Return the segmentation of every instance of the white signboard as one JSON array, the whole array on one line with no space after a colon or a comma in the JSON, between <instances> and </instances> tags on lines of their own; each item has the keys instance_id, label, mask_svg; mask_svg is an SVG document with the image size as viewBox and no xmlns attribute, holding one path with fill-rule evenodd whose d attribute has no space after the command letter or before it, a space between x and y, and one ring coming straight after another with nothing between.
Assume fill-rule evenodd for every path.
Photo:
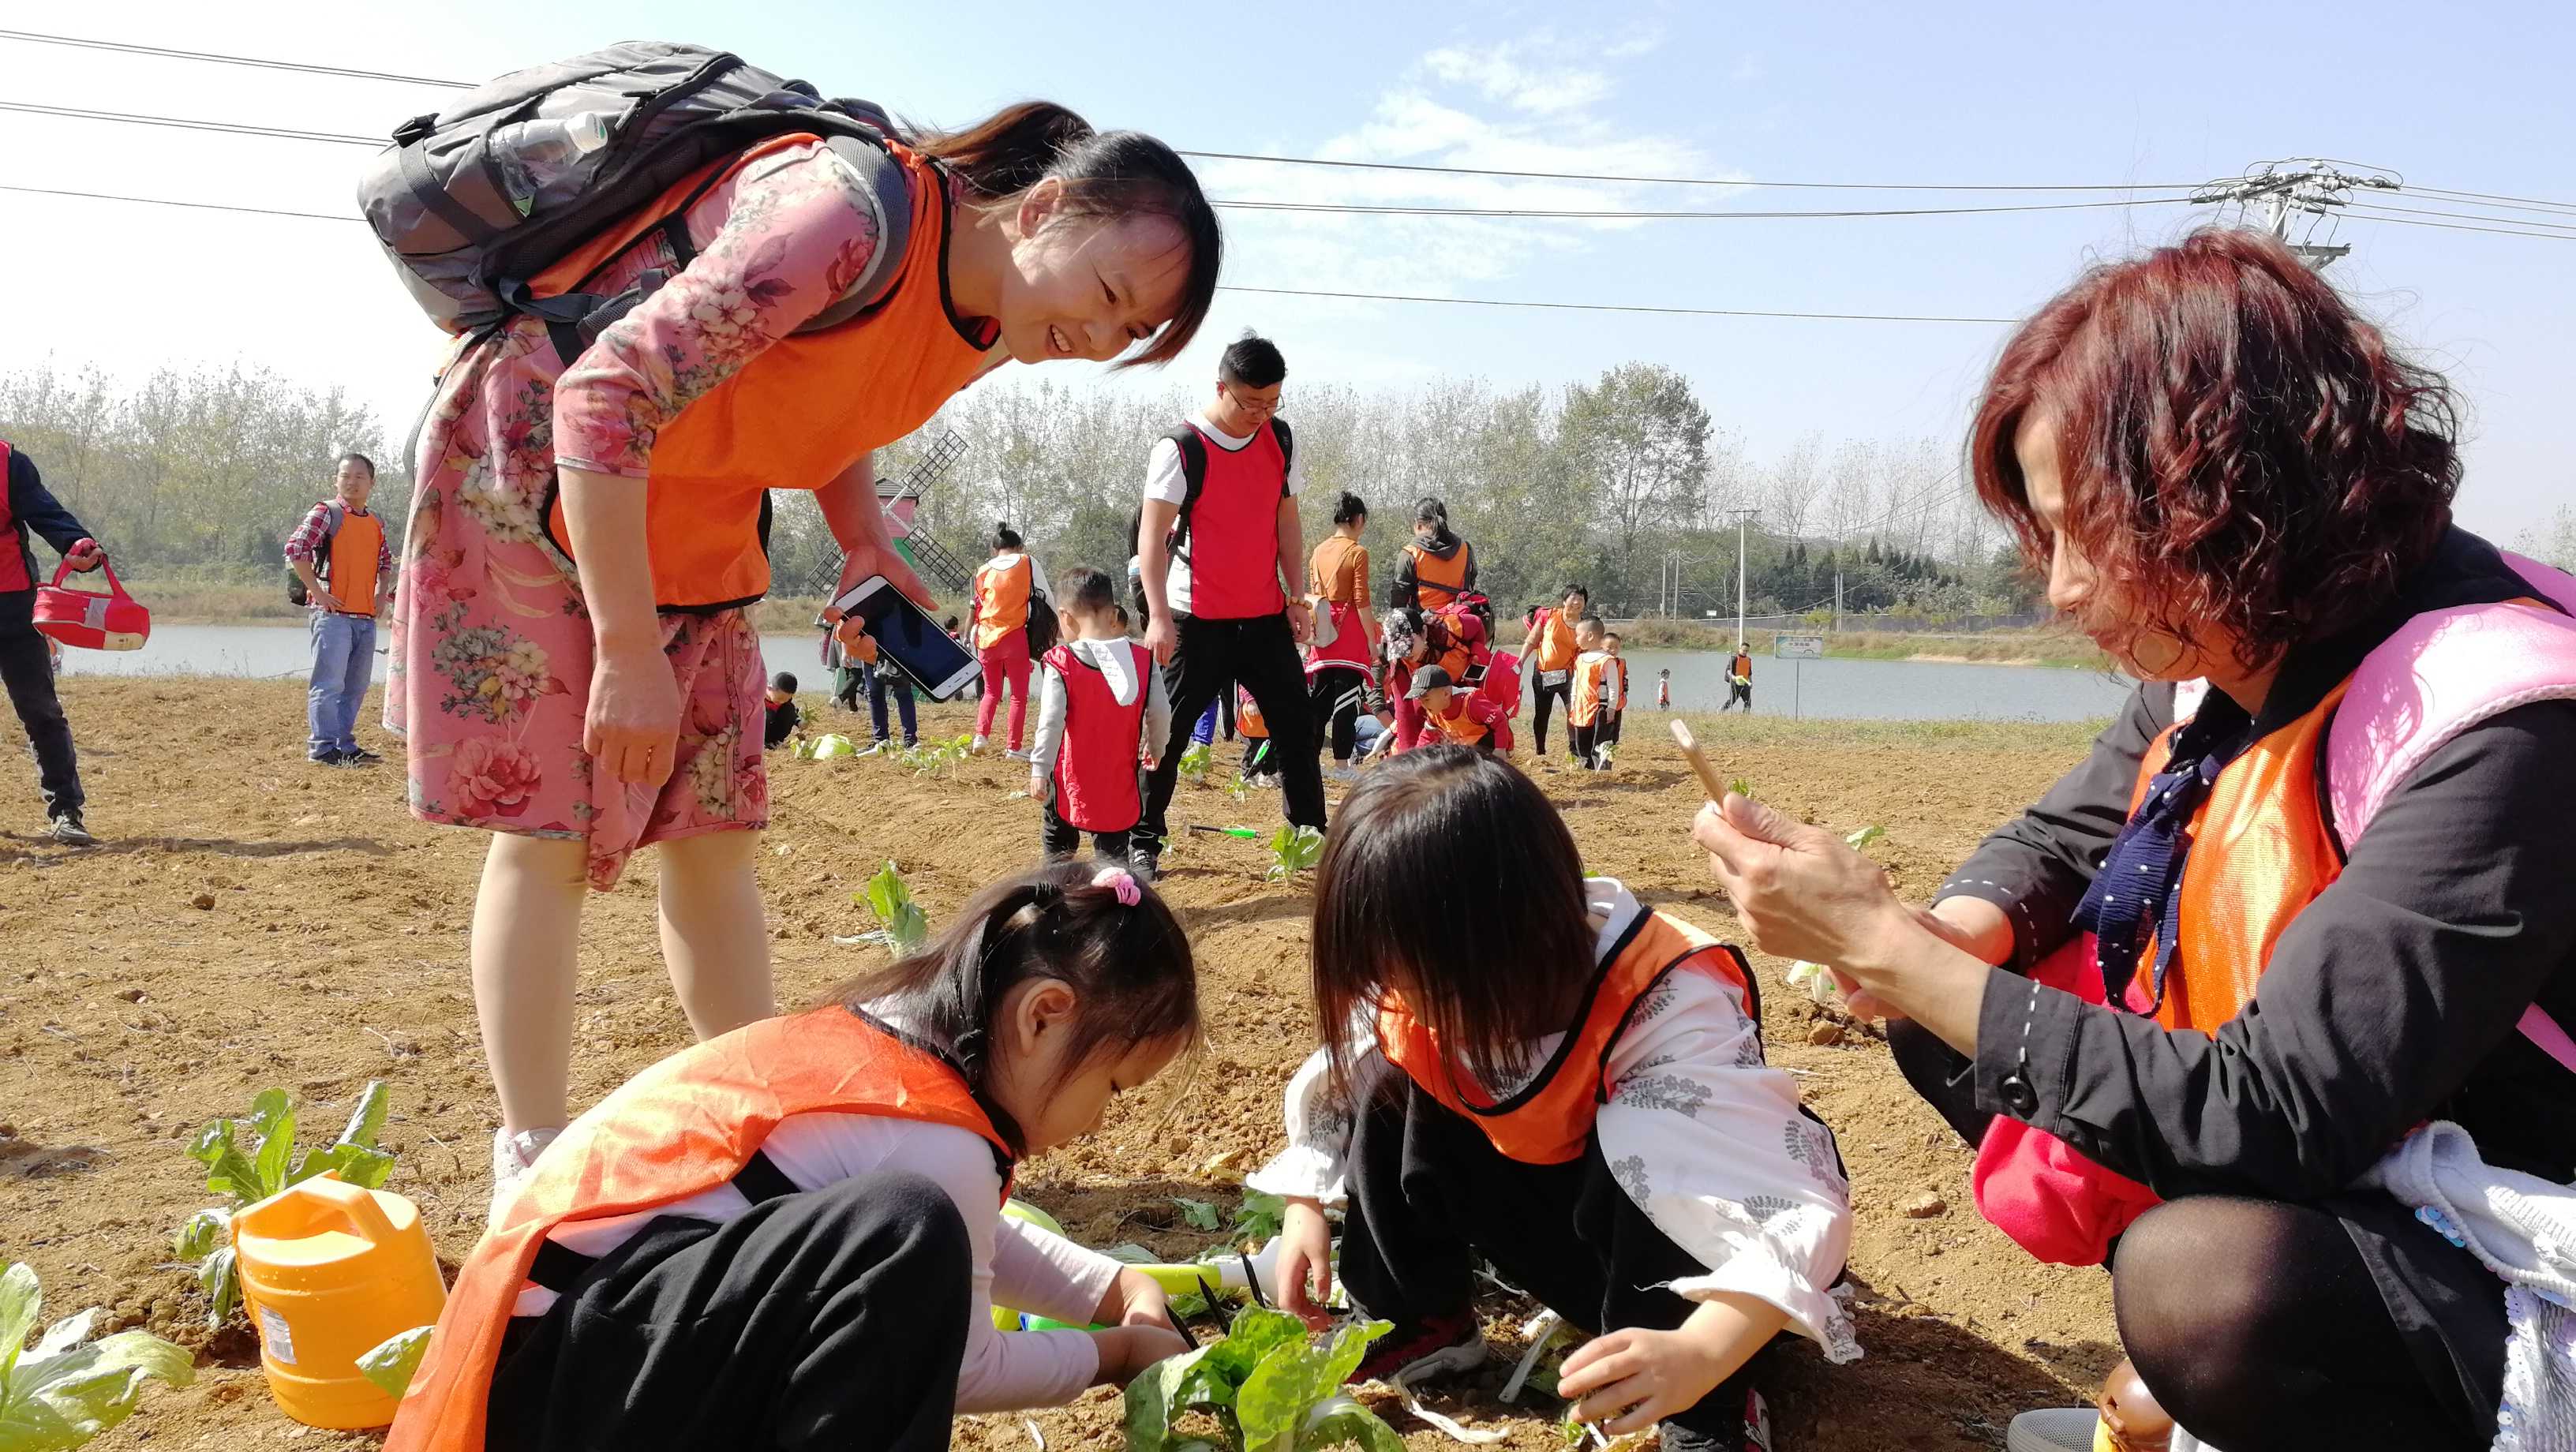
<instances>
[{"instance_id":1,"label":"white signboard","mask_svg":"<svg viewBox=\"0 0 2576 1452\"><path fill-rule=\"evenodd\" d=\"M1820 634L1798 634L1780 633L1775 635L1775 657L1785 659L1822 658L1824 650L1824 636Z\"/></svg>"}]
</instances>

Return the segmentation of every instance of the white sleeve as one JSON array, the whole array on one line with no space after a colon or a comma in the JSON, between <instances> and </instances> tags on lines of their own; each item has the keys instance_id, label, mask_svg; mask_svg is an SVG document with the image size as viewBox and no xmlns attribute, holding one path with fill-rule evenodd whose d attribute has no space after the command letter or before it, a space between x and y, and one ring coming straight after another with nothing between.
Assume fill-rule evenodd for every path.
<instances>
[{"instance_id":1,"label":"white sleeve","mask_svg":"<svg viewBox=\"0 0 2576 1452\"><path fill-rule=\"evenodd\" d=\"M868 1173L897 1170L920 1174L938 1184L956 1205L969 1235L971 1256L967 1341L958 1381L956 1409L959 1413L1012 1410L1067 1404L1083 1392L1098 1372L1097 1350L1089 1334L1076 1331L999 1333L991 1315L1002 1186L989 1143L966 1130L879 1115L819 1113L792 1116L774 1129L762 1148L799 1187L818 1187Z\"/></svg>"},{"instance_id":2,"label":"white sleeve","mask_svg":"<svg viewBox=\"0 0 2576 1452\"><path fill-rule=\"evenodd\" d=\"M1029 760L1034 774L1051 778L1064 735L1068 709L1067 688L1061 676L1052 665L1041 661L1038 668L1041 698L1035 734L1031 737Z\"/></svg>"},{"instance_id":3,"label":"white sleeve","mask_svg":"<svg viewBox=\"0 0 2576 1452\"><path fill-rule=\"evenodd\" d=\"M1032 1224L1005 1216L998 1221L993 1268L992 1294L1002 1305L1079 1326L1090 1322L1123 1268L1118 1261Z\"/></svg>"},{"instance_id":4,"label":"white sleeve","mask_svg":"<svg viewBox=\"0 0 2576 1452\"><path fill-rule=\"evenodd\" d=\"M1244 1180L1247 1188L1271 1194L1338 1204L1347 1197L1345 1163L1356 1117L1351 1106L1331 1095L1328 1051L1318 1048L1296 1072L1285 1092L1286 1149ZM1373 1076L1382 1059L1371 1022L1361 1016L1348 1029L1355 1078L1365 1081Z\"/></svg>"},{"instance_id":5,"label":"white sleeve","mask_svg":"<svg viewBox=\"0 0 2576 1452\"><path fill-rule=\"evenodd\" d=\"M1843 1268L1852 1230L1848 1190L1829 1130L1802 1112L1794 1080L1763 1062L1759 1025L1744 1013L1738 988L1705 974L1670 974L1637 1009L1638 1019L1614 1049L1606 1073L1610 1096L1595 1121L1600 1147L1614 1177L1659 1229L1706 1267L1705 1273L1671 1282L1671 1290L1698 1301L1723 1291L1755 1296L1785 1310L1794 1331L1817 1342L1830 1362L1852 1361L1861 1355L1845 1303L1830 1290Z\"/></svg>"},{"instance_id":6,"label":"white sleeve","mask_svg":"<svg viewBox=\"0 0 2576 1452\"><path fill-rule=\"evenodd\" d=\"M1140 750L1153 753L1158 761L1171 739L1171 704L1162 668L1148 655L1145 671L1146 710L1145 735Z\"/></svg>"},{"instance_id":7,"label":"white sleeve","mask_svg":"<svg viewBox=\"0 0 2576 1452\"><path fill-rule=\"evenodd\" d=\"M1187 490L1186 474L1178 444L1167 437L1157 440L1149 452L1144 491L1144 499L1179 505L1185 501Z\"/></svg>"},{"instance_id":8,"label":"white sleeve","mask_svg":"<svg viewBox=\"0 0 2576 1452\"><path fill-rule=\"evenodd\" d=\"M1292 497L1301 494L1304 480L1305 468L1305 449L1301 446L1294 449L1289 460L1284 485L1287 493Z\"/></svg>"}]
</instances>

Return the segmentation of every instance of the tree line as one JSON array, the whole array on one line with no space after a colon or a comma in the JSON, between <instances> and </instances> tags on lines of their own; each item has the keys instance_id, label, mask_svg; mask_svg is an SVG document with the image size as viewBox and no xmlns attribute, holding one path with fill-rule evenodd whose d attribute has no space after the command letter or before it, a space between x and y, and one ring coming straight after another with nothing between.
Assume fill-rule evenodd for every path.
<instances>
[{"instance_id":1,"label":"tree line","mask_svg":"<svg viewBox=\"0 0 2576 1452\"><path fill-rule=\"evenodd\" d=\"M1636 361L1573 385L1503 387L1469 377L1381 391L1290 379L1285 404L1304 475L1302 509L1309 541L1320 539L1344 490L1369 502L1368 542L1383 588L1422 496L1438 497L1475 550L1482 588L1511 613L1582 581L1605 614L1732 615L1736 603L1737 511L1753 511L1743 532L1747 607L1756 615L1831 610L1839 586L1844 610L1936 618L2018 615L2040 608L2031 581L1961 481L1953 446L1933 439L1798 439L1770 459L1756 459L1675 369ZM378 462L377 508L397 525L408 516L411 464L383 421L337 386L306 384L247 363L163 366L135 380L43 360L0 373L0 434L37 457L51 486L133 574L256 578L275 571L284 537L329 485L337 455L355 449ZM951 429L968 448L921 496L920 524L968 562L983 556L996 522L1016 525L1052 572L1077 564L1124 570L1149 445L1204 402L1180 387L1158 395L1037 379L974 389L952 401L933 424L880 455L880 474L899 478ZM818 591L838 558L811 502L790 496L779 507L771 546L781 594Z\"/></svg>"}]
</instances>

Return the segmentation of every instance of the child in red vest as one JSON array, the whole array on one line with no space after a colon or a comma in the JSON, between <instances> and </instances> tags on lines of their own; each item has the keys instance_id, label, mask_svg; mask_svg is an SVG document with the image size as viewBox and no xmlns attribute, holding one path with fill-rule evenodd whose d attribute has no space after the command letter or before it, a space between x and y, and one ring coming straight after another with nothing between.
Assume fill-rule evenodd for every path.
<instances>
[{"instance_id":1,"label":"child in red vest","mask_svg":"<svg viewBox=\"0 0 2576 1452\"><path fill-rule=\"evenodd\" d=\"M1423 666L1415 671L1407 691L1423 718L1423 744L1445 741L1489 753L1496 749L1495 732L1507 709L1484 695L1459 685L1442 666Z\"/></svg>"},{"instance_id":2,"label":"child in red vest","mask_svg":"<svg viewBox=\"0 0 2576 1452\"><path fill-rule=\"evenodd\" d=\"M1341 806L1319 867L1311 943L1317 1019L1330 1037L1289 1084L1286 1150L1246 1183L1289 1200L1278 1272L1283 1308L1314 1318L1333 1273L1323 1204L1346 1203L1338 1273L1357 1310L1396 1323L1354 1379L1470 1369L1487 1357L1471 1301L1478 1258L1596 1337L1567 1358L1559 1384L1580 1419L1621 1435L1661 1420L1664 1449L1769 1447L1755 1355L1782 1329L1813 1339L1832 1363L1857 1357L1851 1320L1834 1286L1850 1239L1849 1189L1829 1130L1801 1107L1795 1081L1763 1063L1757 994L1743 954L1680 920L1645 908L1616 880L1585 877L1573 838L1544 793L1506 760L1442 745L1409 753L1367 774ZM1474 913L1421 913L1465 881L1481 885Z\"/></svg>"},{"instance_id":3,"label":"child in red vest","mask_svg":"<svg viewBox=\"0 0 2576 1452\"><path fill-rule=\"evenodd\" d=\"M840 988L826 1006L754 1023L654 1064L569 1126L506 1199L496 1224L464 1266L387 1442L388 1452L479 1452L526 1448L945 1448L953 1414L1067 1404L1090 1386L1123 1384L1156 1360L1187 1350L1153 1281L1107 1257L1000 1213L1017 1161L1095 1130L1114 1095L1140 1087L1195 1043L1200 1030L1192 951L1169 909L1123 869L1054 865L986 888L924 949ZM999 1303L1100 1331L997 1332Z\"/></svg>"},{"instance_id":4,"label":"child in red vest","mask_svg":"<svg viewBox=\"0 0 2576 1452\"><path fill-rule=\"evenodd\" d=\"M1043 806L1042 850L1053 861L1075 853L1083 832L1090 832L1100 857L1124 863L1142 808L1140 769L1151 769L1158 746L1168 738L1170 710L1164 679L1145 647L1127 639L1111 577L1096 569L1077 569L1069 573L1059 618L1065 640L1043 656L1038 723L1031 745L1029 795Z\"/></svg>"}]
</instances>

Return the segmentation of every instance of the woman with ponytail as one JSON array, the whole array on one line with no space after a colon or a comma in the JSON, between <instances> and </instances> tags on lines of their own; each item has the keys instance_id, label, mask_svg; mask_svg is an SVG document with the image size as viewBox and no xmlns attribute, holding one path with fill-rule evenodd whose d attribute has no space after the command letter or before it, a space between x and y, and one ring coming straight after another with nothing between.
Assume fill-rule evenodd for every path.
<instances>
[{"instance_id":1,"label":"woman with ponytail","mask_svg":"<svg viewBox=\"0 0 2576 1452\"><path fill-rule=\"evenodd\" d=\"M1201 1032L1191 948L1170 910L1122 868L1056 866L993 884L922 950L843 987L821 1008L757 1023L663 1059L573 1123L514 1193L463 1270L391 1433L388 1452L464 1452L524 1448L946 1448L952 1414L1060 1405L1187 1349L1153 1280L1002 1211L1017 1162L1095 1130L1114 1096L1137 1089L1193 1049ZM997 1332L995 1301L1058 1320L1108 1329Z\"/></svg>"},{"instance_id":2,"label":"woman with ponytail","mask_svg":"<svg viewBox=\"0 0 2576 1452\"><path fill-rule=\"evenodd\" d=\"M501 1105L493 1159L496 1190L522 1175L565 1120L582 889L610 889L637 847L661 843L661 936L675 987L696 1034L707 1039L772 1012L767 940L752 862L769 811L757 718L766 674L747 608L768 590L768 491L811 491L844 554L843 588L879 574L919 600L928 595L888 538L870 460L993 367L1065 359L1160 365L1183 350L1206 317L1221 260L1218 223L1195 178L1171 149L1136 132L1097 132L1065 107L1032 101L957 132L889 133L880 145L787 135L684 179L624 250L595 259L580 288L613 296L655 273L661 285L571 358L537 318L523 318L464 349L447 367L426 420L394 634L387 725L409 737L409 803L420 818L494 833L474 913L471 962L484 1038Z\"/></svg>"}]
</instances>

